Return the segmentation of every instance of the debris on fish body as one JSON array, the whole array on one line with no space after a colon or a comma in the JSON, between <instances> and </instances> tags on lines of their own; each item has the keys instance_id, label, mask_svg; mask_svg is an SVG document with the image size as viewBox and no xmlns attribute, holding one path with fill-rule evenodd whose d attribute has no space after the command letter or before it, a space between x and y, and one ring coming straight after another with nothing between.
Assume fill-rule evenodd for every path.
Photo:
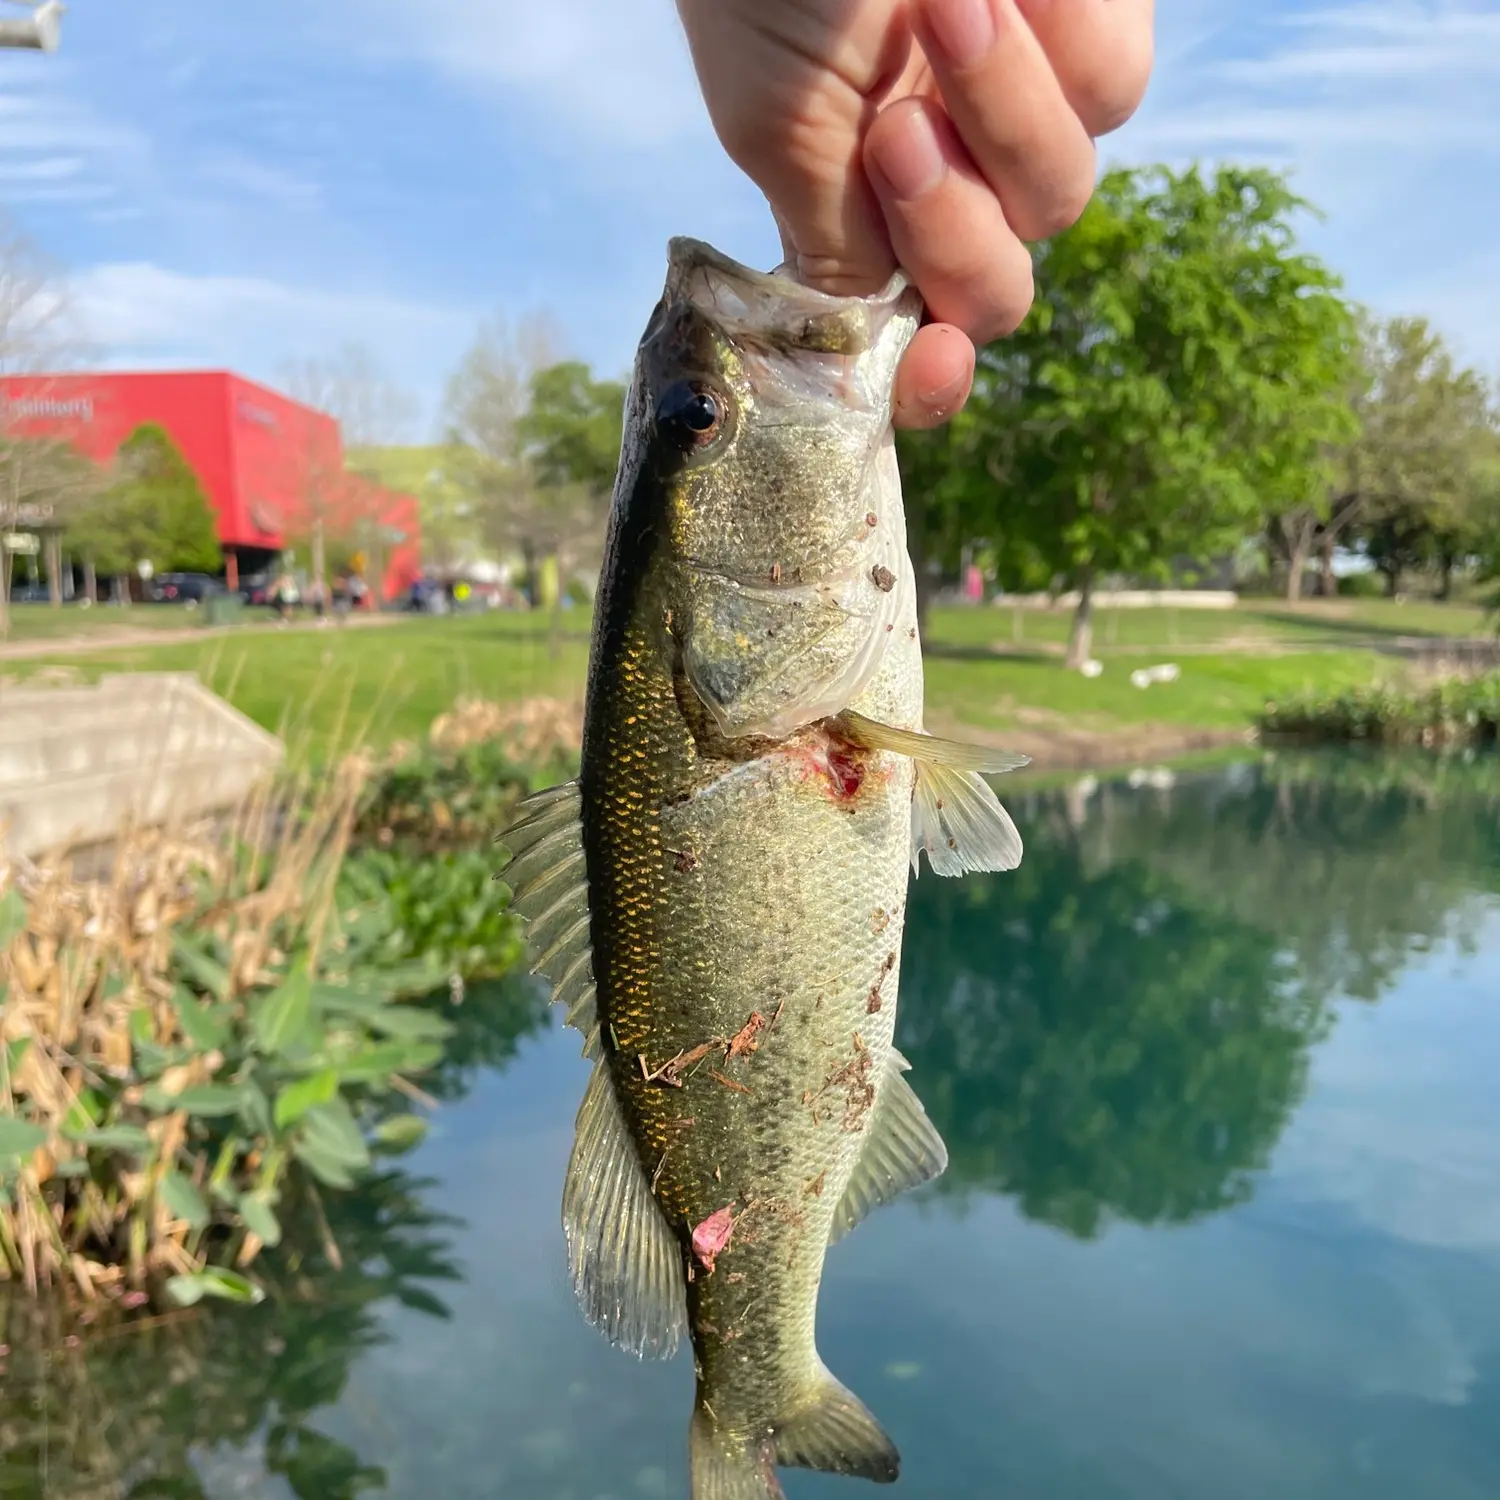
<instances>
[{"instance_id":1,"label":"debris on fish body","mask_svg":"<svg viewBox=\"0 0 1500 1500\"><path fill-rule=\"evenodd\" d=\"M563 1198L573 1284L585 1313L610 1339L639 1354L670 1355L688 1333L698 1381L689 1439L693 1500L762 1500L782 1494L774 1469L791 1465L893 1481L899 1455L871 1413L822 1366L813 1335L825 1250L874 1208L943 1171L947 1152L907 1080L893 1038L907 880L923 849L937 874L1014 868L1022 841L981 773L1018 768L1027 758L936 738L922 732L922 662L890 412L895 368L920 319L919 297L899 276L872 298L834 297L743 267L696 241L679 239L635 364L594 629L580 778L527 799L503 839L514 857L506 871L536 959L593 1060Z\"/></svg>"}]
</instances>

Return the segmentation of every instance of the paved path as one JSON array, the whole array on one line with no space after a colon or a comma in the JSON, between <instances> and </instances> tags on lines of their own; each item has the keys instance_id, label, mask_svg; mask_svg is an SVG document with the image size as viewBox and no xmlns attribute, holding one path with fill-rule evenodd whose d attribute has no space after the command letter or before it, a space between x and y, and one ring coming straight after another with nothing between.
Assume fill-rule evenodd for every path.
<instances>
[{"instance_id":1,"label":"paved path","mask_svg":"<svg viewBox=\"0 0 1500 1500\"><path fill-rule=\"evenodd\" d=\"M0 661L34 659L57 655L79 655L143 645L179 644L232 635L261 635L279 629L269 624L251 626L195 626L164 628L120 626L101 627L100 631L34 640L0 643ZM383 612L348 617L342 627L330 621L320 624L313 620L298 621L279 628L288 631L330 630L348 628L378 628L396 623L408 617L402 614Z\"/></svg>"}]
</instances>

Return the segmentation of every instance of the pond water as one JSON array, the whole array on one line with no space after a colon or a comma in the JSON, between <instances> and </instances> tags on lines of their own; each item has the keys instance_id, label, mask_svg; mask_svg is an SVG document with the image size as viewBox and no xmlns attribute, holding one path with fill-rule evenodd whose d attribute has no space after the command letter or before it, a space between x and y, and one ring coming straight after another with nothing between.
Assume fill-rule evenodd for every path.
<instances>
[{"instance_id":1,"label":"pond water","mask_svg":"<svg viewBox=\"0 0 1500 1500\"><path fill-rule=\"evenodd\" d=\"M1013 876L915 882L906 941L898 1038L953 1160L943 1180L874 1216L831 1253L820 1311L820 1347L830 1367L869 1403L903 1450L903 1477L894 1491L789 1471L793 1499L887 1493L919 1500L986 1494L1088 1500L1494 1499L1500 1474L1500 765L1285 756L1178 777L1173 787L1083 784L1011 800L1028 852ZM565 1283L558 1196L586 1066L525 983L477 995L432 1137L375 1191L334 1213L343 1270L281 1272L273 1302L41 1353L18 1332L0 1402L0 1496L267 1496L551 1500L684 1496L690 1361L645 1366L608 1348L577 1315Z\"/></svg>"}]
</instances>

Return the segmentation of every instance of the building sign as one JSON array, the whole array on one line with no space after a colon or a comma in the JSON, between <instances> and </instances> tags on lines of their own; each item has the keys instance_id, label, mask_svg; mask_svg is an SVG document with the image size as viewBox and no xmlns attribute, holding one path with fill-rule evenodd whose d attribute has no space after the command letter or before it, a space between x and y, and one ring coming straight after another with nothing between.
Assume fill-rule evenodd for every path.
<instances>
[{"instance_id":1,"label":"building sign","mask_svg":"<svg viewBox=\"0 0 1500 1500\"><path fill-rule=\"evenodd\" d=\"M252 501L248 507L250 519L257 531L264 535L271 535L280 532L283 527L283 517L279 507L263 501Z\"/></svg>"},{"instance_id":2,"label":"building sign","mask_svg":"<svg viewBox=\"0 0 1500 1500\"><path fill-rule=\"evenodd\" d=\"M7 420L77 420L87 423L92 422L94 417L93 397L86 395L63 397L37 394L11 397L0 397Z\"/></svg>"},{"instance_id":3,"label":"building sign","mask_svg":"<svg viewBox=\"0 0 1500 1500\"><path fill-rule=\"evenodd\" d=\"M236 411L241 420L268 430L275 430L277 425L275 415L270 410L253 402L242 395L237 402Z\"/></svg>"}]
</instances>

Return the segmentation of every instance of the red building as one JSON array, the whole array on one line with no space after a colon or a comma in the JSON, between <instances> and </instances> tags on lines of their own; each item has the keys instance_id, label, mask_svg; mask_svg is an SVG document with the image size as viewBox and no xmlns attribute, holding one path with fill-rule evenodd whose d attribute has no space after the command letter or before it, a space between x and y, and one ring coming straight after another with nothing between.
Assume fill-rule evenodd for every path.
<instances>
[{"instance_id":1,"label":"red building","mask_svg":"<svg viewBox=\"0 0 1500 1500\"><path fill-rule=\"evenodd\" d=\"M331 417L227 371L44 375L0 378L0 427L13 436L64 438L96 461L107 461L138 425L156 422L170 434L199 478L216 512L229 585L235 587L241 575L267 567L287 543L307 536L318 515L328 536L357 539L368 557L379 560L385 599L408 587L420 572L420 526L416 499L345 471L339 427Z\"/></svg>"}]
</instances>

